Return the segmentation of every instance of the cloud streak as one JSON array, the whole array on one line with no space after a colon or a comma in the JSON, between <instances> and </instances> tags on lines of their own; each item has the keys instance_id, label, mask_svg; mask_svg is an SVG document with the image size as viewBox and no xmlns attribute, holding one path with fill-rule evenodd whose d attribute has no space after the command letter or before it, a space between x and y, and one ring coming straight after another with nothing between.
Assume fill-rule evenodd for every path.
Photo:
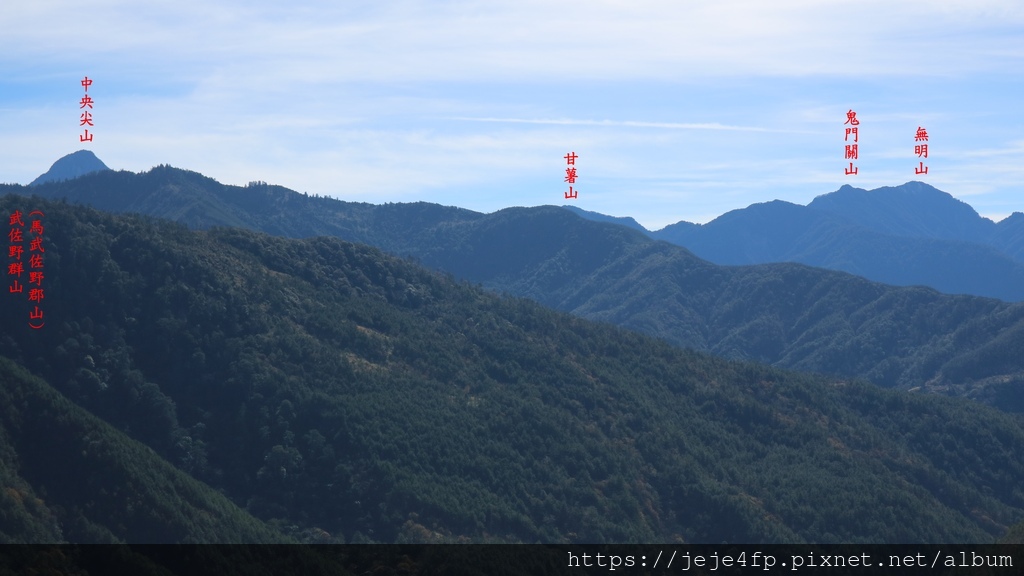
<instances>
[{"instance_id":1,"label":"cloud streak","mask_svg":"<svg viewBox=\"0 0 1024 576\"><path fill-rule=\"evenodd\" d=\"M1 62L118 61L122 66L152 62L189 64L190 68L163 68L170 74L220 70L242 81L277 76L281 81L323 83L338 81L579 80L670 80L695 77L776 76L952 75L999 69L1024 70L1018 31L1024 23L1024 6L1015 1L890 1L731 0L719 2L640 0L628 3L596 0L520 1L438 0L427 5L412 1L331 3L304 1L285 5L267 0L167 1L140 4L123 0L89 1L87 25L82 22L82 2L39 0L8 5L0 23Z\"/></svg>"},{"instance_id":2,"label":"cloud streak","mask_svg":"<svg viewBox=\"0 0 1024 576\"><path fill-rule=\"evenodd\" d=\"M661 122L604 120L572 119L534 119L512 118L470 117L449 117L444 120L498 123L579 126L623 127L632 128L650 128L676 130L712 130L750 132L800 132L802 131L782 130L751 126L737 126L718 123L683 123Z\"/></svg>"}]
</instances>

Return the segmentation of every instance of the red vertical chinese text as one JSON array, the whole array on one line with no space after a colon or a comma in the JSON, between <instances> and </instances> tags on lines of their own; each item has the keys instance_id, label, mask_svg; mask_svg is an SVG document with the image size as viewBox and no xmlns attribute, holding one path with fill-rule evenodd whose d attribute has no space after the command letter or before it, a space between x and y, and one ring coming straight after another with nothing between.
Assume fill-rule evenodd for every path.
<instances>
[{"instance_id":1,"label":"red vertical chinese text","mask_svg":"<svg viewBox=\"0 0 1024 576\"><path fill-rule=\"evenodd\" d=\"M845 159L849 160L848 166L845 170L845 175L856 175L859 169L853 164L853 160L859 159L859 121L856 116L856 112L851 109L847 113L847 119L843 126L849 125L845 129L845 134L844 138L845 146Z\"/></svg>"},{"instance_id":2,"label":"red vertical chinese text","mask_svg":"<svg viewBox=\"0 0 1024 576\"><path fill-rule=\"evenodd\" d=\"M928 158L928 136L927 132L923 127L919 126L916 130L914 151L917 157L922 158ZM928 166L923 165L923 160L919 162L919 166L915 168L915 175L928 174Z\"/></svg>"},{"instance_id":3,"label":"red vertical chinese text","mask_svg":"<svg viewBox=\"0 0 1024 576\"><path fill-rule=\"evenodd\" d=\"M94 134L90 134L89 127L94 127L92 110L94 101L88 93L89 87L93 84L93 80L86 76L82 79L81 84L84 89L84 94L80 101L80 110L82 111L80 117L80 127L84 127L84 133L80 135L80 142L92 142Z\"/></svg>"},{"instance_id":4,"label":"red vertical chinese text","mask_svg":"<svg viewBox=\"0 0 1024 576\"><path fill-rule=\"evenodd\" d=\"M24 294L24 286L22 282L24 278L24 264L23 260L24 250L24 222L23 215L18 209L9 215L10 229L8 235L9 244L8 251L7 274L9 278L9 294Z\"/></svg>"},{"instance_id":5,"label":"red vertical chinese text","mask_svg":"<svg viewBox=\"0 0 1024 576\"><path fill-rule=\"evenodd\" d=\"M578 196L578 191L574 191L572 184L575 183L577 176L577 170L575 164L575 162L578 157L574 152L570 152L563 157L567 160L566 174L564 181L570 184L569 189L564 195L566 199L576 199Z\"/></svg>"},{"instance_id":6,"label":"red vertical chinese text","mask_svg":"<svg viewBox=\"0 0 1024 576\"><path fill-rule=\"evenodd\" d=\"M29 213L30 220L28 233L31 237L29 243L28 300L33 307L29 314L29 326L34 329L41 329L45 323L44 314L41 306L45 298L44 277L44 262L45 248L43 243L44 237L43 218L45 214L37 209Z\"/></svg>"}]
</instances>

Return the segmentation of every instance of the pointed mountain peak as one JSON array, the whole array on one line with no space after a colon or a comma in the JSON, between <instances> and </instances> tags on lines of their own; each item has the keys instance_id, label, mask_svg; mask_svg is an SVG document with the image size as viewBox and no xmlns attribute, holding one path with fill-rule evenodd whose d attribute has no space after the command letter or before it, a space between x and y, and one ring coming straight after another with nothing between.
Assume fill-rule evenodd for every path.
<instances>
[{"instance_id":1,"label":"pointed mountain peak","mask_svg":"<svg viewBox=\"0 0 1024 576\"><path fill-rule=\"evenodd\" d=\"M62 157L53 164L48 171L31 182L29 186L35 186L46 182L73 179L86 174L110 169L90 150L81 150Z\"/></svg>"}]
</instances>

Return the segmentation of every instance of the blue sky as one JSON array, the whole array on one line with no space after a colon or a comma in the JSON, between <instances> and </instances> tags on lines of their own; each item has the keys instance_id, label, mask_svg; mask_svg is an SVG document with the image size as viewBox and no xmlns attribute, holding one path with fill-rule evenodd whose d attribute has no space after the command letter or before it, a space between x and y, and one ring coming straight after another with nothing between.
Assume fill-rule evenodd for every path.
<instances>
[{"instance_id":1,"label":"blue sky","mask_svg":"<svg viewBox=\"0 0 1024 576\"><path fill-rule=\"evenodd\" d=\"M920 179L952 194L995 220L1024 209L1024 6L1019 0L914 0L530 1L332 2L206 1L37 0L6 5L0 16L0 181L28 183L61 155L89 148L112 168L142 171L163 163L197 171L231 185L259 179L309 193L374 203L428 201L488 212L507 207L565 203L565 153L578 153L577 206L614 215L630 215L652 230L680 220L705 222L727 211L775 198L803 204L846 183L869 189ZM860 121L859 175L844 176L844 121L852 108ZM95 141L79 144L80 79L91 77ZM928 176L915 176L914 134L919 125L929 132Z\"/></svg>"}]
</instances>

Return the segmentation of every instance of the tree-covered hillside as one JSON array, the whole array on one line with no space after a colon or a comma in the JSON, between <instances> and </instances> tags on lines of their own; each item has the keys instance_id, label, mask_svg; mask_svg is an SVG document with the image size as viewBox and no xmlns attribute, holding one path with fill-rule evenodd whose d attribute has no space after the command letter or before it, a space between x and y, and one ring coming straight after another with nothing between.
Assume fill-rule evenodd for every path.
<instances>
[{"instance_id":1,"label":"tree-covered hillside","mask_svg":"<svg viewBox=\"0 0 1024 576\"><path fill-rule=\"evenodd\" d=\"M917 388L976 398L1016 412L1024 408L1024 305L977 297L945 295L924 287L890 287L850 275L793 264L723 267L700 260L684 249L648 239L623 227L584 221L555 207L506 209L474 220L435 228L445 241L421 241L422 248L413 251L427 264L493 288L528 297L551 307L661 337L670 342L730 358L747 359L789 368L863 378L885 387Z\"/></svg>"},{"instance_id":2,"label":"tree-covered hillside","mask_svg":"<svg viewBox=\"0 0 1024 576\"><path fill-rule=\"evenodd\" d=\"M116 542L205 543L284 542L287 538L238 508L222 495L172 466L149 448L129 438L81 408L7 358L0 358L0 503L0 543L112 543ZM21 329L4 316L5 331Z\"/></svg>"},{"instance_id":3,"label":"tree-covered hillside","mask_svg":"<svg viewBox=\"0 0 1024 576\"><path fill-rule=\"evenodd\" d=\"M858 381L802 375L682 350L656 339L545 309L528 300L497 296L371 249L331 238L289 240L236 229L193 232L178 224L101 213L76 206L8 195L0 199L0 210L41 209L47 214L47 327L35 332L23 324L24 301L0 297L0 352L48 381L67 398L133 437L274 527L309 541L738 542L965 542L994 540L1023 518L1024 430L1018 417L959 400L889 391ZM184 496L153 479L139 481L171 500ZM13 457L28 463L32 445L13 443ZM46 484L47 494L74 488ZM45 433L32 427L22 439Z\"/></svg>"},{"instance_id":4,"label":"tree-covered hillside","mask_svg":"<svg viewBox=\"0 0 1024 576\"><path fill-rule=\"evenodd\" d=\"M0 191L63 197L112 211L135 211L172 219L199 228L220 225L240 226L289 237L328 235L372 245L493 289L536 300L546 306L637 330L677 344L735 359L746 359L789 368L863 378L885 387L914 388L975 398L1009 410L1024 411L1024 306L977 297L944 295L922 287L895 288L844 274L793 264L723 267L698 259L685 249L649 239L641 232L610 224L587 221L556 207L513 208L486 215L427 203L374 205L310 197L279 187L259 183L246 187L225 186L197 173L160 166L146 173L103 172L63 183L47 183L31 188L0 185Z\"/></svg>"}]
</instances>

